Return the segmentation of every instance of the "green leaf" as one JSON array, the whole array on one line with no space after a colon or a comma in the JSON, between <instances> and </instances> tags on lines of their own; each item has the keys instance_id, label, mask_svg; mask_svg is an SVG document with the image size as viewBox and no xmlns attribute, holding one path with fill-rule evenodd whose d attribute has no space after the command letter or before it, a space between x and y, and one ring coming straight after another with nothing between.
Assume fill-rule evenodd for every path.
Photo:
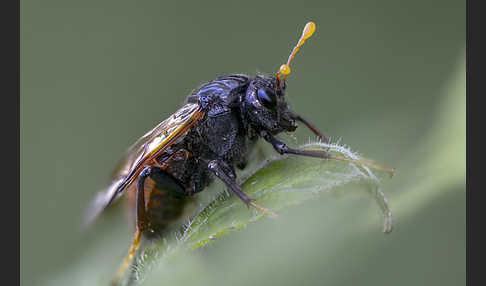
<instances>
[{"instance_id":1,"label":"green leaf","mask_svg":"<svg viewBox=\"0 0 486 286\"><path fill-rule=\"evenodd\" d=\"M383 214L383 231L387 233L392 231L392 215L386 198L380 187L380 181L368 167L357 164L329 159L327 160L296 156L280 156L266 161L243 181L242 188L257 204L274 212L278 212L290 207L314 198L323 192L346 192L342 187L352 184L359 186L361 191L370 193L370 197L375 199ZM150 247L146 248L138 260L134 272L135 280L142 281L148 270L153 268L153 264L162 259L169 258L183 251L198 249L211 243L215 243L218 239L267 217L253 208L248 208L239 198L226 192L222 192L201 209L185 226L182 232L176 234L177 240L170 242L163 240ZM328 150L332 155L348 158L368 165L371 161L363 158L346 147L338 144L310 143L299 148L309 150Z\"/></svg>"}]
</instances>

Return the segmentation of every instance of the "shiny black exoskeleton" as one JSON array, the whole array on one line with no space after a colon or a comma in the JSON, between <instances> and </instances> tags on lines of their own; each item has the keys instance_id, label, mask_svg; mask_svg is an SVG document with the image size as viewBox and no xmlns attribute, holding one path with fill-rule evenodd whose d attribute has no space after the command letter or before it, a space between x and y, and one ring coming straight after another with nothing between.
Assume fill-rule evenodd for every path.
<instances>
[{"instance_id":1,"label":"shiny black exoskeleton","mask_svg":"<svg viewBox=\"0 0 486 286\"><path fill-rule=\"evenodd\" d=\"M232 75L220 77L202 86L187 97L186 103L199 104L204 115L191 129L180 142L174 144L165 152L166 156L159 156L160 164L170 165L170 169L151 166L139 175L140 189L143 189L143 181L150 176L163 189L179 196L182 204L185 196L190 196L201 191L216 177L220 179L244 202L266 212L267 210L255 204L251 200L236 184L236 178L235 167L242 169L246 166L249 154L257 140L261 137L270 143L279 154L289 153L314 157L327 158L327 152L315 152L291 149L273 136L284 131L293 132L297 128L296 120L303 122L322 140L328 140L315 127L298 115L291 111L284 97L285 87L278 88L276 77L267 77L259 75L252 77L245 75ZM151 209L150 214L142 214L150 224L150 228L156 230L163 229L173 218L161 217L161 213L167 213L167 204L160 205L160 210ZM191 156L173 156L177 152L182 152ZM160 199L168 200L165 193L165 197Z\"/></svg>"},{"instance_id":2,"label":"shiny black exoskeleton","mask_svg":"<svg viewBox=\"0 0 486 286\"><path fill-rule=\"evenodd\" d=\"M192 169L192 180L184 182L187 188L193 187L194 192L202 191L209 182L212 172L220 177L225 175L233 181L236 177L234 167L242 168L247 164L248 155L258 138L262 137L274 145L278 152L285 153L287 147L282 143L277 142L273 135L286 131L291 132L298 128L294 121L303 119L291 111L284 97L285 88L278 90L276 77L233 75L218 78L202 86L186 98L188 103L199 103L205 115L191 130L185 137L183 141L174 147L188 150L194 154L194 160L198 162L199 168ZM320 138L325 138L319 133ZM243 201L247 202L246 196ZM211 165L207 166L210 161Z\"/></svg>"}]
</instances>

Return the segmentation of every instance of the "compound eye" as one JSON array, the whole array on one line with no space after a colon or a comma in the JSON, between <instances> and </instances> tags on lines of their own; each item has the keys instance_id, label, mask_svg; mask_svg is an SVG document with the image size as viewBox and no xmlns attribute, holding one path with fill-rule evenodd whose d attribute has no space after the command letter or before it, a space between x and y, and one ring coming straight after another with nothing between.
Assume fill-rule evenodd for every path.
<instances>
[{"instance_id":1,"label":"compound eye","mask_svg":"<svg viewBox=\"0 0 486 286\"><path fill-rule=\"evenodd\" d=\"M277 99L276 95L272 92L267 90L267 91L262 89L258 89L257 93L258 99L262 105L263 104L266 108L271 109L275 109L275 108L277 105Z\"/></svg>"}]
</instances>

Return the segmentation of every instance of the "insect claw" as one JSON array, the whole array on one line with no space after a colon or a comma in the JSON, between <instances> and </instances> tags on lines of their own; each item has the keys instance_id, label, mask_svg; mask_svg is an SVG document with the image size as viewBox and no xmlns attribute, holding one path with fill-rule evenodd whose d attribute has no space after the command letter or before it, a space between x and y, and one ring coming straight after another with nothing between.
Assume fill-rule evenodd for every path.
<instances>
[{"instance_id":1,"label":"insect claw","mask_svg":"<svg viewBox=\"0 0 486 286\"><path fill-rule=\"evenodd\" d=\"M329 159L332 159L347 162L356 164L361 166L365 166L369 168L387 173L388 173L392 178L395 172L395 168L392 168L379 164L372 160L362 157L358 160L356 160L345 157L329 154Z\"/></svg>"},{"instance_id":2,"label":"insect claw","mask_svg":"<svg viewBox=\"0 0 486 286\"><path fill-rule=\"evenodd\" d=\"M256 209L260 212L265 215L267 215L273 218L277 218L278 216L277 214L257 204L252 201L247 205L250 205Z\"/></svg>"}]
</instances>

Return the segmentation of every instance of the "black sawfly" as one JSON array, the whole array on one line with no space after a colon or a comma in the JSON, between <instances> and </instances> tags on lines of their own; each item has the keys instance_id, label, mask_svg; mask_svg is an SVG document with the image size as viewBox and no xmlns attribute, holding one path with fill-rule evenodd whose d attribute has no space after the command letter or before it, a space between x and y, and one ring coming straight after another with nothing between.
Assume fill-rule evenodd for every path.
<instances>
[{"instance_id":1,"label":"black sawfly","mask_svg":"<svg viewBox=\"0 0 486 286\"><path fill-rule=\"evenodd\" d=\"M312 123L291 109L285 100L286 80L290 72L290 65L296 53L304 43L315 31L315 23L307 23L297 44L292 51L286 63L281 66L275 76L250 75L238 74L219 77L201 86L190 94L181 108L135 142L120 161L112 176L111 185L98 195L89 213L91 220L96 217L123 195L127 194L129 206L135 211L135 234L128 254L111 283L116 284L127 268L140 244L142 234L146 236L163 233L172 222L180 217L191 196L204 190L214 178L218 178L237 196L247 205L267 215L276 216L273 212L257 204L243 192L236 182L235 167L242 169L246 166L249 154L258 139L262 138L273 146L278 153L346 161L366 166L393 174L393 170L374 164L334 155L322 150L300 150L289 147L274 136L282 132L294 132L297 127L296 122L300 122L310 129L322 142L329 142L328 138Z\"/></svg>"}]
</instances>

